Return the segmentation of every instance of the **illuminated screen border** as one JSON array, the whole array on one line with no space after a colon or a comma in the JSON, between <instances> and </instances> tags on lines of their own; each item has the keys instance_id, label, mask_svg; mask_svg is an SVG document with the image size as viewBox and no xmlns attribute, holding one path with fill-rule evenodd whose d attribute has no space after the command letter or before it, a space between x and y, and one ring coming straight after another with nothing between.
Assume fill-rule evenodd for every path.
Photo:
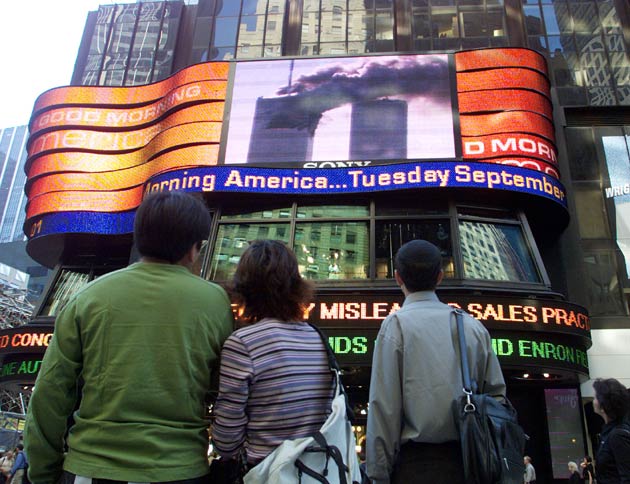
<instances>
[{"instance_id":1,"label":"illuminated screen border","mask_svg":"<svg viewBox=\"0 0 630 484\"><path fill-rule=\"evenodd\" d=\"M324 166L329 167L333 164L337 167L345 167L352 163L362 163L367 162L372 166L407 163L422 161L462 161L462 138L460 124L460 115L458 103L457 74L456 69L455 52L441 52L431 54L399 54L395 55L378 53L366 55L352 55L337 57L319 56L315 58L296 58L286 57L275 59L249 59L231 63L228 79L228 84L222 133L218 164L228 166L238 167L287 168L320 168ZM329 60L331 61L347 59L373 59L381 57L429 57L438 56L447 57L452 126L452 138L454 155L452 157L402 158L374 159L367 157L350 158L349 154L345 160L330 160L263 162L226 163L226 153L231 126L233 122L234 98L237 73L240 65L265 62L304 62Z\"/></svg>"}]
</instances>

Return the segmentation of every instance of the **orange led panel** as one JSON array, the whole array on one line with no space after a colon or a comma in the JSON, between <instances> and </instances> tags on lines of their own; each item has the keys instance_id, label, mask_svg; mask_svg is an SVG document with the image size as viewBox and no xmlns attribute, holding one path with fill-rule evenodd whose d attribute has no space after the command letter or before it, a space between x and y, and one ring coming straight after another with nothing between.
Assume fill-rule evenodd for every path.
<instances>
[{"instance_id":1,"label":"orange led panel","mask_svg":"<svg viewBox=\"0 0 630 484\"><path fill-rule=\"evenodd\" d=\"M551 120L553 115L552 110L552 105L548 98L536 92L520 89L504 89L500 90L491 90L464 92L458 94L458 102L459 112L463 114L520 110L525 111L531 111L542 115Z\"/></svg>"},{"instance_id":2,"label":"orange led panel","mask_svg":"<svg viewBox=\"0 0 630 484\"><path fill-rule=\"evenodd\" d=\"M547 139L531 133L513 132L482 136L462 137L462 147L463 159L476 160L481 160L490 158L510 156L523 156L536 158L550 164L557 165L557 151L555 145Z\"/></svg>"},{"instance_id":3,"label":"orange led panel","mask_svg":"<svg viewBox=\"0 0 630 484\"><path fill-rule=\"evenodd\" d=\"M63 150L85 150L103 152L121 152L133 150L146 146L150 143L155 145L151 150L158 152L170 148L191 143L191 138L207 143L218 143L220 139L222 123L218 122L191 122L187 124L180 124L169 129L165 127L166 123L151 126L142 130L123 132L110 132L83 130L63 130L47 133L34 140L29 152L30 157ZM30 172L29 165L26 170Z\"/></svg>"},{"instance_id":4,"label":"orange led panel","mask_svg":"<svg viewBox=\"0 0 630 484\"><path fill-rule=\"evenodd\" d=\"M505 48L501 49L484 49L460 52L455 53L456 72L473 71L484 69L512 67L527 68L533 69L545 74L548 72L545 60L541 54L527 49L513 48Z\"/></svg>"},{"instance_id":5,"label":"orange led panel","mask_svg":"<svg viewBox=\"0 0 630 484\"><path fill-rule=\"evenodd\" d=\"M30 131L31 137L45 129L69 127L81 127L128 128L152 123L171 111L184 105L212 101L223 101L226 95L227 81L204 81L180 86L170 92L164 97L150 104L140 107L102 108L94 106L64 106L46 111L36 116L31 122ZM213 108L216 112L210 120L222 120L224 102L217 102Z\"/></svg>"},{"instance_id":6,"label":"orange led panel","mask_svg":"<svg viewBox=\"0 0 630 484\"><path fill-rule=\"evenodd\" d=\"M150 177L169 170L195 166L209 166L216 165L218 156L219 145L200 145L167 152L147 163L125 169L100 173L62 173L39 177L27 186L25 190L29 198L34 198L47 193L58 191L109 191L126 189L145 183Z\"/></svg>"},{"instance_id":7,"label":"orange led panel","mask_svg":"<svg viewBox=\"0 0 630 484\"><path fill-rule=\"evenodd\" d=\"M41 111L61 105L68 105L131 106L149 103L161 98L178 87L183 85L201 81L214 80L226 81L228 77L229 63L225 62L210 62L195 65L185 68L167 79L153 84L129 87L117 87L77 86L63 87L50 90L39 96L34 104L33 117L39 115Z\"/></svg>"},{"instance_id":8,"label":"orange led panel","mask_svg":"<svg viewBox=\"0 0 630 484\"><path fill-rule=\"evenodd\" d=\"M457 74L457 86L458 92L501 89L529 89L534 90L545 95L549 95L549 81L544 75L538 72L526 69L514 68L505 68L486 71L465 72Z\"/></svg>"},{"instance_id":9,"label":"orange led panel","mask_svg":"<svg viewBox=\"0 0 630 484\"><path fill-rule=\"evenodd\" d=\"M26 219L47 213L55 212L76 211L111 212L120 212L134 209L140 204L143 194L143 187L139 186L130 189L118 191L83 191L79 192L69 191L48 193L32 199L28 202L26 210Z\"/></svg>"},{"instance_id":10,"label":"orange led panel","mask_svg":"<svg viewBox=\"0 0 630 484\"><path fill-rule=\"evenodd\" d=\"M553 142L555 138L553 124L546 118L540 115L530 112L516 112L509 112L488 114L466 115L460 115L460 126L462 136L482 136L501 133L519 132L530 133L541 136Z\"/></svg>"}]
</instances>

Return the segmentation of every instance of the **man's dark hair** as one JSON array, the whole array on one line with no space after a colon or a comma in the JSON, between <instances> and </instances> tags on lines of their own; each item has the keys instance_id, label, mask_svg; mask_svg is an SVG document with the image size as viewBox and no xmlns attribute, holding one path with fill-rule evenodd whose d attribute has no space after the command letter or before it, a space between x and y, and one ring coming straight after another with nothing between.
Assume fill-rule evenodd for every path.
<instances>
[{"instance_id":1,"label":"man's dark hair","mask_svg":"<svg viewBox=\"0 0 630 484\"><path fill-rule=\"evenodd\" d=\"M242 317L250 322L255 322L267 317L291 322L302 321L307 304L311 302L313 295L312 285L301 277L295 253L282 242L272 240L258 240L251 243L242 255L233 278L232 287L233 294L236 300L242 307L243 312Z\"/></svg>"},{"instance_id":2,"label":"man's dark hair","mask_svg":"<svg viewBox=\"0 0 630 484\"><path fill-rule=\"evenodd\" d=\"M437 284L439 274L442 268L442 259L440 251L435 245L425 240L413 240L404 244L398 251L395 257L395 268L405 285L408 291L413 292L427 290L434 290Z\"/></svg>"},{"instance_id":3,"label":"man's dark hair","mask_svg":"<svg viewBox=\"0 0 630 484\"><path fill-rule=\"evenodd\" d=\"M605 379L597 378L593 384L596 396L600 406L609 418L614 421L622 418L626 416L630 410L630 398L627 389L618 380L611 378Z\"/></svg>"},{"instance_id":4,"label":"man's dark hair","mask_svg":"<svg viewBox=\"0 0 630 484\"><path fill-rule=\"evenodd\" d=\"M203 202L191 195L181 192L154 192L146 196L136 212L134 224L134 240L138 251L141 255L167 261L171 263L177 263L196 243L200 247L201 242L208 237L211 224L211 217L207 208Z\"/></svg>"},{"instance_id":5,"label":"man's dark hair","mask_svg":"<svg viewBox=\"0 0 630 484\"><path fill-rule=\"evenodd\" d=\"M23 451L24 447L23 444L17 444L16 448L20 451Z\"/></svg>"}]
</instances>

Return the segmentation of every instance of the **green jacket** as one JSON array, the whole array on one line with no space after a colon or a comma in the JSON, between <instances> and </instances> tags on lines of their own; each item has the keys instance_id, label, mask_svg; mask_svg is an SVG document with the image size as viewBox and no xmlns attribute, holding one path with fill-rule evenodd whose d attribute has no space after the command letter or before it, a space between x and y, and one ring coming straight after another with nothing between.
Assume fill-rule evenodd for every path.
<instances>
[{"instance_id":1,"label":"green jacket","mask_svg":"<svg viewBox=\"0 0 630 484\"><path fill-rule=\"evenodd\" d=\"M54 336L46 352L29 405L25 430L25 448L30 460L29 477L34 484L55 483L63 469L81 476L133 482L158 482L196 478L208 472L207 450L208 440L205 398L209 390L213 367L218 365L221 346L233 329L233 318L229 300L223 289L192 274L183 266L140 262L97 279L73 296L56 318ZM67 422L71 415L74 421L66 438ZM64 457L64 441L68 441L68 452Z\"/></svg>"}]
</instances>

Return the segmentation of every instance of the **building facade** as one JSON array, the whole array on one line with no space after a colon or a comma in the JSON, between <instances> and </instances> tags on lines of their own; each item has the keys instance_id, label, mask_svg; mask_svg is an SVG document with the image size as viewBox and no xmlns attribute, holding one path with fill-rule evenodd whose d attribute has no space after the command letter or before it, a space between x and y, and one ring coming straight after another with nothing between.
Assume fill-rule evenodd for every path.
<instances>
[{"instance_id":1,"label":"building facade","mask_svg":"<svg viewBox=\"0 0 630 484\"><path fill-rule=\"evenodd\" d=\"M439 290L441 300L464 308L488 326L508 384L508 393L530 438L527 451L533 457L541 481L566 479L566 462L593 452L601 422L593 415L589 379L608 375L630 383L624 362L630 358L629 281L626 254L630 247L625 206L630 189L630 8L625 1L499 0L200 0L195 6L176 2L150 2L104 7L89 15L71 87L46 92L36 101L28 139L26 233L31 256L56 270L46 297L29 327L10 333L3 351L2 383L32 382L57 312L74 292L91 280L135 259L130 233L134 211L146 191L176 189L198 192L214 215L214 226L198 268L200 275L219 282L229 280L248 241L267 237L284 241L295 249L303 276L316 282L318 294L308 316L324 328L346 372L346 382L358 415L365 415L373 342L381 320L403 301L393 279L393 257L402 243L415 238L429 239L442 250L446 278Z\"/></svg>"},{"instance_id":2,"label":"building facade","mask_svg":"<svg viewBox=\"0 0 630 484\"><path fill-rule=\"evenodd\" d=\"M27 199L24 189L26 182L26 174L24 170L27 157L28 126L23 126L0 128L0 264L12 267L15 274L24 274L25 281L21 289L26 303L30 308L39 299L46 283L48 274L48 270L31 259L26 253L26 237L23 230L26 214L26 207ZM18 318L15 324L19 324L23 318Z\"/></svg>"}]
</instances>

